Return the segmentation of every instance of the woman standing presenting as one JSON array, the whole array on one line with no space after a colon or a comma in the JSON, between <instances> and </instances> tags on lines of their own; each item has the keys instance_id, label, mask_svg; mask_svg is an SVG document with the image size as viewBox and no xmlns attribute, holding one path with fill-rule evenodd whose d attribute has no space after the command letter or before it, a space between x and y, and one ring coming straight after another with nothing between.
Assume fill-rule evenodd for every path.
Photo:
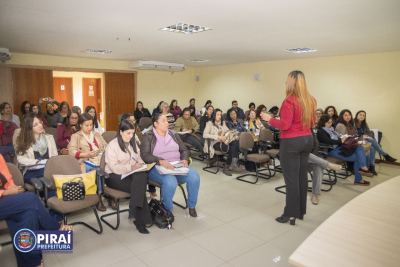
<instances>
[{"instance_id":1,"label":"woman standing presenting","mask_svg":"<svg viewBox=\"0 0 400 267\"><path fill-rule=\"evenodd\" d=\"M307 177L308 159L313 147L313 137L310 129L315 123L316 117L315 113L316 107L316 101L308 91L304 74L300 71L292 71L288 76L286 84L286 97L282 104L280 111L281 120L273 118L267 113L261 113L262 120L269 121L270 125L281 130L280 161L286 186L286 205L284 209L284 213L276 219L279 223L284 223L290 220L290 225L295 225L295 218L303 219L303 216L306 212L307 187L308 187Z\"/></svg>"}]
</instances>

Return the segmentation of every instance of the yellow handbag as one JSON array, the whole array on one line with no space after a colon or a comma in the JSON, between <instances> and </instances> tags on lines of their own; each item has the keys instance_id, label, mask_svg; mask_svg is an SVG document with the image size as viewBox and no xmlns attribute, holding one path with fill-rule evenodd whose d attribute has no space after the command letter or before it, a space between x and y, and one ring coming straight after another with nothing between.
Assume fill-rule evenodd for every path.
<instances>
[{"instance_id":1,"label":"yellow handbag","mask_svg":"<svg viewBox=\"0 0 400 267\"><path fill-rule=\"evenodd\" d=\"M63 184L68 182L71 179L77 177L82 177L85 188L85 195L92 195L96 194L97 190L96 179L96 171L90 171L92 172L82 174L72 175L53 175L54 182L57 189L57 195L58 199L63 199L62 188Z\"/></svg>"}]
</instances>

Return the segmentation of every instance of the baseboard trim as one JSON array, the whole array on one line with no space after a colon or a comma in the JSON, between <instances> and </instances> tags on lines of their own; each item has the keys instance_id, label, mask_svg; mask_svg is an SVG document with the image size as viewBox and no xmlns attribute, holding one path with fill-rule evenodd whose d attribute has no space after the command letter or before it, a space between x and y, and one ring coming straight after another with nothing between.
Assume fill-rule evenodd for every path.
<instances>
[{"instance_id":1,"label":"baseboard trim","mask_svg":"<svg viewBox=\"0 0 400 267\"><path fill-rule=\"evenodd\" d=\"M400 163L398 162L390 162L383 160L376 159L375 162L378 163L383 163L391 165L395 165L400 166Z\"/></svg>"}]
</instances>

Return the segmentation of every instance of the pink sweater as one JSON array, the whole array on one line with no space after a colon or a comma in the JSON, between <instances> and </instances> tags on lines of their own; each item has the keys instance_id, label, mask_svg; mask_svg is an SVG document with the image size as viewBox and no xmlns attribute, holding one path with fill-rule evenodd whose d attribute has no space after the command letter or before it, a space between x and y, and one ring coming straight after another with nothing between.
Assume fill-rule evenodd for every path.
<instances>
[{"instance_id":1,"label":"pink sweater","mask_svg":"<svg viewBox=\"0 0 400 267\"><path fill-rule=\"evenodd\" d=\"M160 136L154 128L153 127L153 132L157 140L156 144L153 151L153 155L157 157L159 157L165 160L170 162L173 161L180 161L180 157L179 146L168 133L168 131L165 137Z\"/></svg>"}]
</instances>

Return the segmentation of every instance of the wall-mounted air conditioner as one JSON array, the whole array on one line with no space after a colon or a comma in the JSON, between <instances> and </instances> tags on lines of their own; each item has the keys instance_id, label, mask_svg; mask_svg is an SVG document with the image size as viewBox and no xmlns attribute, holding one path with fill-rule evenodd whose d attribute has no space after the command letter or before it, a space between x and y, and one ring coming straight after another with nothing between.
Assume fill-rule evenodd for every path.
<instances>
[{"instance_id":1,"label":"wall-mounted air conditioner","mask_svg":"<svg viewBox=\"0 0 400 267\"><path fill-rule=\"evenodd\" d=\"M3 64L4 63L9 60L11 59L11 52L10 54L9 49L5 48L0 48L0 60Z\"/></svg>"},{"instance_id":2,"label":"wall-mounted air conditioner","mask_svg":"<svg viewBox=\"0 0 400 267\"><path fill-rule=\"evenodd\" d=\"M153 61L143 60L139 60L135 61L131 61L130 64L130 68L135 69L141 69L158 70L177 71L182 71L186 69L186 68L183 64Z\"/></svg>"}]
</instances>

